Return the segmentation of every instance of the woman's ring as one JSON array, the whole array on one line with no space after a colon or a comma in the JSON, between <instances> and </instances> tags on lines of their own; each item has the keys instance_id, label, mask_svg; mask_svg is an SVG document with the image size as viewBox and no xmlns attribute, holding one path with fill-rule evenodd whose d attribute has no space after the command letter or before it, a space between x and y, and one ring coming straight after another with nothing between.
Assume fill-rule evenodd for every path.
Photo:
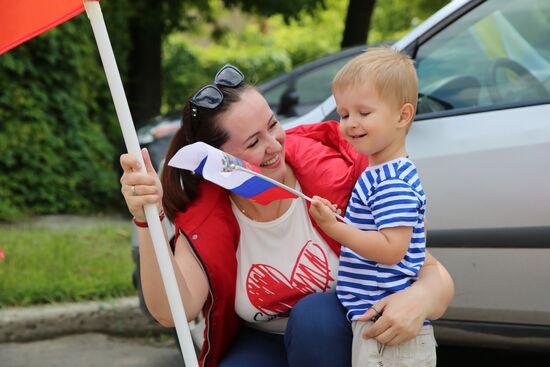
<instances>
[{"instance_id":1,"label":"woman's ring","mask_svg":"<svg viewBox=\"0 0 550 367\"><path fill-rule=\"evenodd\" d=\"M134 195L136 195L135 186L134 184L132 187L131 185L131 189L132 195L136 196Z\"/></svg>"},{"instance_id":2,"label":"woman's ring","mask_svg":"<svg viewBox=\"0 0 550 367\"><path fill-rule=\"evenodd\" d=\"M370 307L378 314L371 319L372 322L376 322L381 316L381 313L373 306Z\"/></svg>"}]
</instances>

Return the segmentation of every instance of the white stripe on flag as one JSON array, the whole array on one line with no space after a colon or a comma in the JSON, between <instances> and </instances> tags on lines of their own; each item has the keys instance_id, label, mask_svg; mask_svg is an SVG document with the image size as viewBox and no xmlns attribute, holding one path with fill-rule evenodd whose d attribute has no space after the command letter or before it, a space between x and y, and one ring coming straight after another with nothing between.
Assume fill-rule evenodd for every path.
<instances>
[{"instance_id":1,"label":"white stripe on flag","mask_svg":"<svg viewBox=\"0 0 550 367\"><path fill-rule=\"evenodd\" d=\"M173 156L167 165L178 168L189 170L202 175L205 179L225 188L230 190L239 186L254 176L249 173L237 170L228 172L223 172L227 170L224 160L233 156L202 142L197 142L182 148ZM200 173L201 163L206 159L202 167L202 171Z\"/></svg>"}]
</instances>

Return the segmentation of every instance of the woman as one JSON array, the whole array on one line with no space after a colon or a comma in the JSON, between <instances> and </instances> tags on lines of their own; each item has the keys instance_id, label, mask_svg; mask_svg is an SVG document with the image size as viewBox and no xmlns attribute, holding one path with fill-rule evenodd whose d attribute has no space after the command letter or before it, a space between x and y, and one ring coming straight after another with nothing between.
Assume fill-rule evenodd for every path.
<instances>
[{"instance_id":1,"label":"woman","mask_svg":"<svg viewBox=\"0 0 550 367\"><path fill-rule=\"evenodd\" d=\"M143 204L155 203L177 227L173 263L187 317L192 320L203 310L206 322L205 338L200 357L202 366L350 366L351 332L350 325L334 293L339 245L321 232L311 220L304 200L281 200L262 206L205 181L198 176L165 165L161 184L150 162L147 152L143 151L147 174L138 173L139 163L129 153L120 157L124 173L121 179L122 192L139 230L142 287L148 309L161 324L170 327L173 323L143 211ZM336 121L298 127L285 133L262 96L252 87L245 84L243 75L234 66L226 65L217 74L214 83L204 86L187 101L183 111L184 123L173 139L167 155L167 161L182 147L197 141L202 141L258 166L264 174L308 195L320 195L344 209L354 183L368 163L340 137ZM432 256L428 256L417 283L403 292L386 297L375 306L380 318L367 332L366 337L374 337L381 343L396 344L415 336L425 319L437 319L445 310L453 297L453 283L448 273ZM368 317L379 316L372 309L367 312Z\"/></svg>"}]
</instances>

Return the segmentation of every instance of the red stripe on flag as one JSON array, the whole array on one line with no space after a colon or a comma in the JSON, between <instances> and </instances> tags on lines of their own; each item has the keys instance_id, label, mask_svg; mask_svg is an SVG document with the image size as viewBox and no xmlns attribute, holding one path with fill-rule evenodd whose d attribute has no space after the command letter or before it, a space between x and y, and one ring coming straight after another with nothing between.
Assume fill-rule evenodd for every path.
<instances>
[{"instance_id":1,"label":"red stripe on flag","mask_svg":"<svg viewBox=\"0 0 550 367\"><path fill-rule=\"evenodd\" d=\"M24 42L68 20L84 11L83 0L55 0L51 1L45 0L0 0L0 55Z\"/></svg>"},{"instance_id":2,"label":"red stripe on flag","mask_svg":"<svg viewBox=\"0 0 550 367\"><path fill-rule=\"evenodd\" d=\"M279 187L274 187L265 191L258 195L248 198L262 205L265 205L275 200L279 200L289 198L297 198L298 196L290 192Z\"/></svg>"}]
</instances>

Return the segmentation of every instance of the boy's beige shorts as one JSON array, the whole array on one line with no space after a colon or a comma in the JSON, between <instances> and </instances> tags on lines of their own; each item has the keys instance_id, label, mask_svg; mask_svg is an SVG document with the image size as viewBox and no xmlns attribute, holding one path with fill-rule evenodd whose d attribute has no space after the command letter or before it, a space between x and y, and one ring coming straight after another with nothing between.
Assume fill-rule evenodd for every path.
<instances>
[{"instance_id":1,"label":"boy's beige shorts","mask_svg":"<svg viewBox=\"0 0 550 367\"><path fill-rule=\"evenodd\" d=\"M372 323L371 321L366 322L360 321L352 321L353 334L352 361L352 367L432 367L436 366L436 343L431 325L423 326L418 336L412 340L393 346L385 346L377 342L376 339L365 339L361 336Z\"/></svg>"}]
</instances>

